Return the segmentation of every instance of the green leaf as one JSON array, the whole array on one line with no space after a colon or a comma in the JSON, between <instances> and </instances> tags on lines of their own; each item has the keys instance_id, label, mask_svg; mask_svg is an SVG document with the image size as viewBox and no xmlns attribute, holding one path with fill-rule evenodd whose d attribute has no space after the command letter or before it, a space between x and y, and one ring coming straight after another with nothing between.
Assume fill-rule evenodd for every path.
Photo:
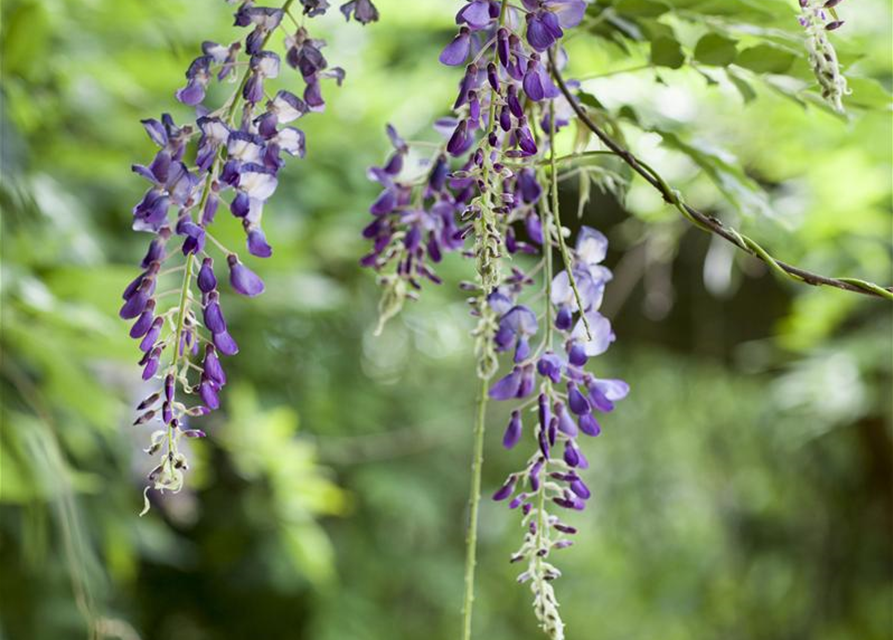
<instances>
[{"instance_id":1,"label":"green leaf","mask_svg":"<svg viewBox=\"0 0 893 640\"><path fill-rule=\"evenodd\" d=\"M746 68L757 73L765 73L782 74L789 70L795 60L795 56L791 53L778 47L767 44L761 44L742 50L735 61L738 66Z\"/></svg>"},{"instance_id":2,"label":"green leaf","mask_svg":"<svg viewBox=\"0 0 893 640\"><path fill-rule=\"evenodd\" d=\"M769 76L762 79L765 84L780 95L794 102L805 109L808 103L803 99L805 84L798 81L793 81L789 78L785 76Z\"/></svg>"},{"instance_id":3,"label":"green leaf","mask_svg":"<svg viewBox=\"0 0 893 640\"><path fill-rule=\"evenodd\" d=\"M703 64L715 66L725 66L732 63L737 56L736 41L716 33L709 33L701 38L696 45L694 52L695 59Z\"/></svg>"},{"instance_id":4,"label":"green leaf","mask_svg":"<svg viewBox=\"0 0 893 640\"><path fill-rule=\"evenodd\" d=\"M619 0L615 5L616 12L626 15L636 17L656 17L662 15L670 10L670 7L665 3L658 0Z\"/></svg>"},{"instance_id":5,"label":"green leaf","mask_svg":"<svg viewBox=\"0 0 893 640\"><path fill-rule=\"evenodd\" d=\"M640 27L636 22L617 15L611 15L607 17L606 22L625 37L637 41L642 41L644 36Z\"/></svg>"},{"instance_id":6,"label":"green leaf","mask_svg":"<svg viewBox=\"0 0 893 640\"><path fill-rule=\"evenodd\" d=\"M40 69L41 55L45 50L51 27L47 10L41 3L29 2L16 7L8 16L4 13L4 18L7 22L4 31L5 40L2 45L2 53L5 73L29 77Z\"/></svg>"},{"instance_id":7,"label":"green leaf","mask_svg":"<svg viewBox=\"0 0 893 640\"><path fill-rule=\"evenodd\" d=\"M747 81L730 69L726 69L726 73L729 80L736 88L741 95L745 103L749 103L754 100L757 96L756 92Z\"/></svg>"},{"instance_id":8,"label":"green leaf","mask_svg":"<svg viewBox=\"0 0 893 640\"><path fill-rule=\"evenodd\" d=\"M641 126L640 119L635 109L632 105L623 105L618 112L618 117L624 119L637 125L637 126Z\"/></svg>"},{"instance_id":9,"label":"green leaf","mask_svg":"<svg viewBox=\"0 0 893 640\"><path fill-rule=\"evenodd\" d=\"M878 81L871 78L859 77L848 77L847 81L852 94L845 99L845 104L878 110L889 110L891 107L891 96L883 86Z\"/></svg>"},{"instance_id":10,"label":"green leaf","mask_svg":"<svg viewBox=\"0 0 893 640\"><path fill-rule=\"evenodd\" d=\"M732 206L740 213L750 215L756 212L766 215L771 214L766 194L757 182L750 178L737 163L736 159L726 152L709 146L703 143L685 141L675 134L667 131L653 130L660 135L667 146L684 154L702 169L705 175L710 178Z\"/></svg>"},{"instance_id":11,"label":"green leaf","mask_svg":"<svg viewBox=\"0 0 893 640\"><path fill-rule=\"evenodd\" d=\"M605 109L604 105L593 95L582 90L581 89L578 93L579 100L583 105L602 111Z\"/></svg>"},{"instance_id":12,"label":"green leaf","mask_svg":"<svg viewBox=\"0 0 893 640\"><path fill-rule=\"evenodd\" d=\"M674 9L683 9L706 16L739 16L753 22L777 19L779 11L779 0L668 0Z\"/></svg>"},{"instance_id":13,"label":"green leaf","mask_svg":"<svg viewBox=\"0 0 893 640\"><path fill-rule=\"evenodd\" d=\"M662 36L652 41L651 46L651 60L653 64L674 69L680 68L685 63L685 56L678 41L671 37Z\"/></svg>"}]
</instances>

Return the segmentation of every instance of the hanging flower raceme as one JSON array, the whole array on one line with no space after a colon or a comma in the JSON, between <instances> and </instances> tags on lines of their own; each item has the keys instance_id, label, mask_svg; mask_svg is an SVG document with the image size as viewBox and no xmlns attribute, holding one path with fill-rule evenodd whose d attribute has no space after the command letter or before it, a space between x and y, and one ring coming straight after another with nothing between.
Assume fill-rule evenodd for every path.
<instances>
[{"instance_id":1,"label":"hanging flower raceme","mask_svg":"<svg viewBox=\"0 0 893 640\"><path fill-rule=\"evenodd\" d=\"M503 182L517 179L505 162L533 158L539 152L530 118L533 106L560 96L550 77L542 52L561 37L563 30L579 23L586 8L583 0L525 0L523 8L488 0L475 0L464 5L455 16L461 29L440 54L440 61L447 66L465 67L451 117L439 120L434 127L444 136L433 159L427 161L425 176L419 179L417 167L406 167L407 146L401 140L385 166L371 169L370 176L382 185L382 193L369 210L375 218L363 234L373 242L373 249L361 262L379 272L384 291L380 309L382 323L401 310L405 298L415 298L422 277L436 281L430 263L439 261L443 252L465 247L464 238L470 239L469 253L475 257L482 292L490 292L499 284L498 259L506 246L502 233L514 194L502 191ZM481 332L492 319L480 295L477 310L482 317ZM537 36L539 23L550 25L550 45L542 46L547 40ZM492 352L488 352L482 372L492 371ZM528 170L519 181L530 183ZM440 230L444 235L431 242Z\"/></svg>"},{"instance_id":2,"label":"hanging flower raceme","mask_svg":"<svg viewBox=\"0 0 893 640\"><path fill-rule=\"evenodd\" d=\"M598 378L586 369L591 359L604 353L615 338L609 321L598 312L605 285L611 278L611 272L600 264L606 254L607 240L600 232L584 226L579 233L575 250L568 250L573 278L567 268L556 275L550 282L544 334L537 350L530 349L530 342L539 331L534 310L517 304L518 288L501 287L489 296L490 305L498 315L497 350L512 352L511 371L492 386L490 396L497 400L522 402L513 410L502 441L507 450L514 448L529 430L534 450L523 468L511 474L493 496L496 501L507 500L511 509L520 509L525 532L523 544L511 560L526 565L518 581L529 582L534 595L534 608L541 625L554 638L563 638L563 628L552 583L561 573L549 560L551 552L570 546L576 530L549 509L583 511L592 493L580 473L589 466L579 441L582 436L596 437L601 431L598 414L613 411L614 403L628 395L628 385L620 380ZM559 230L547 222L547 236L553 239Z\"/></svg>"},{"instance_id":3,"label":"hanging flower raceme","mask_svg":"<svg viewBox=\"0 0 893 640\"><path fill-rule=\"evenodd\" d=\"M802 11L799 20L806 33L806 45L809 56L809 61L821 89L822 97L837 111L841 113L845 110L841 99L850 93L846 79L842 74L836 52L828 36L828 32L836 30L843 26L844 22L836 16L836 8L843 0L798 0Z\"/></svg>"},{"instance_id":4,"label":"hanging flower raceme","mask_svg":"<svg viewBox=\"0 0 893 640\"><path fill-rule=\"evenodd\" d=\"M273 255L262 226L264 207L277 188L279 172L288 157L305 157L304 133L290 124L308 113L325 109L320 82L330 78L340 84L345 72L329 66L320 52L325 43L311 38L290 12L295 0L286 1L281 7L262 7L245 0L236 8L235 25L251 30L244 38L227 45L204 42L201 55L188 66L185 85L174 94L179 103L195 108L195 121L179 127L169 113L142 123L158 150L149 165L134 165L133 170L149 182L148 190L133 211L133 229L154 235L141 265L143 271L125 289L120 317L134 321L129 335L139 341L143 380L158 380L162 387L139 404L136 424L161 424L151 437L150 454L162 453L160 462L150 474L148 489L180 491L188 461L178 447L181 438L204 437L204 432L190 425L192 419L220 407L220 393L227 381L220 356L234 356L240 348L228 328L222 308L215 262L208 249L220 250L231 290L249 298L264 292L264 282L239 256L212 236L210 229L222 202L244 227L247 254L261 259ZM284 37L287 65L299 70L304 82L303 98L285 89L271 95L270 82L280 76L281 56L267 48L276 32ZM210 84L232 78L237 89L217 108L205 104ZM378 16L369 1L345 4L341 11L365 24ZM326 12L328 2L303 0L304 13L311 17ZM176 277L180 280L174 289L157 292L158 281ZM162 308L169 296L175 296L171 307Z\"/></svg>"},{"instance_id":5,"label":"hanging flower raceme","mask_svg":"<svg viewBox=\"0 0 893 640\"><path fill-rule=\"evenodd\" d=\"M511 475L493 497L523 511L524 543L514 559L528 563L520 579L532 586L535 612L544 631L555 640L565 637L552 582L560 573L548 560L552 551L568 546L574 530L551 509L582 510L591 493L580 472L588 465L579 438L600 433L599 412L608 412L628 391L625 382L597 378L585 368L589 360L603 353L615 338L609 321L598 313L610 272L602 265L608 242L600 232L584 226L573 249L564 246L566 231L559 222L554 145L555 132L568 124L570 107L551 79L548 51L557 59L567 59L559 49L561 38L582 20L587 4L581 0L523 0L520 6L503 2L471 0L456 13L458 32L439 54L443 64L464 69L451 116L434 124L443 139L422 163L411 162L411 146L388 127L393 151L384 166L370 169L370 176L383 190L370 208L373 219L363 233L374 245L361 263L376 270L384 290L381 307L382 323L399 311L405 298L415 298L424 278L439 283L433 268L444 252L459 250L476 263L477 283L463 283L462 288L473 293L472 312L477 318L478 371L486 389L502 358L509 360L509 370L480 397L517 402L503 437L504 446L514 449L529 431L536 450L523 469ZM465 638L469 637L474 563L471 559L466 577ZM474 554L477 496L472 492L469 558ZM552 255L560 249L565 268L558 275L552 273ZM480 463L477 458L472 473L479 479ZM527 409L532 408L539 419L528 420ZM483 426L478 424L476 439L482 438Z\"/></svg>"}]
</instances>

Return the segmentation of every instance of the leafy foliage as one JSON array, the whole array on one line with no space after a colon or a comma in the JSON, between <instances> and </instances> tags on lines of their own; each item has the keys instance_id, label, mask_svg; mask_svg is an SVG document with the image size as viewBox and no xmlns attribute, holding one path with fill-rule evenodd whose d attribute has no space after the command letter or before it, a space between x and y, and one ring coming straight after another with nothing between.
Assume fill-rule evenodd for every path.
<instances>
[{"instance_id":1,"label":"leafy foliage","mask_svg":"<svg viewBox=\"0 0 893 640\"><path fill-rule=\"evenodd\" d=\"M462 568L462 537L469 438L472 354L464 347L467 322L462 293L441 287L372 340L375 291L355 263L366 205L374 195L362 172L385 155L380 125L398 112L413 137L432 139L425 126L455 91L447 72L419 62L437 58L437 44L453 31L453 3L380 1L382 21L373 32L343 31L337 14L326 24L334 42L346 43L348 83L331 101L326 118L308 124L308 163L285 174L269 231L281 248L269 263L269 295L251 308L234 303L228 319L247 339L233 375L254 385L233 395L212 428L216 443L196 449L206 473L163 511L137 522L143 465L127 407L141 392L115 312L137 248L127 227L137 180L120 168L151 147L133 122L162 110L202 36L228 33L229 17L216 1L11 0L3 5L2 296L0 455L0 636L14 640L84 638L84 610L112 637L178 640L193 638L445 639L455 637ZM605 229L615 250L607 259L618 275L606 300L624 344L604 365L632 382L636 399L598 443L603 452L588 476L597 507L577 523L590 533L578 543L562 610L571 629L592 629L593 638L886 638L893 576L889 546L891 329L888 309L843 293L781 287L748 258L717 250L615 162L593 155L582 174L619 188L591 189L581 217ZM852 92L846 122L821 103L804 57L794 3L771 0L626 1L593 3L584 34L571 38L572 76L582 78L592 113L704 208L729 217L784 257L817 270L889 281L891 265L890 7L882 1L842 5L849 23L835 40ZM513 613L527 606L527 593L505 589L515 570L503 562L517 538L513 516L494 506L483 509L479 605L481 636L497 640L538 637L531 622ZM736 42L734 62L721 68L698 60L694 51L708 32ZM518 460L488 466L484 485L495 487ZM561 208L571 213L586 189L569 179ZM441 269L452 279L467 277L461 264L447 259ZM222 241L239 243L241 228L223 223ZM742 212L729 208L722 184L739 196Z\"/></svg>"}]
</instances>

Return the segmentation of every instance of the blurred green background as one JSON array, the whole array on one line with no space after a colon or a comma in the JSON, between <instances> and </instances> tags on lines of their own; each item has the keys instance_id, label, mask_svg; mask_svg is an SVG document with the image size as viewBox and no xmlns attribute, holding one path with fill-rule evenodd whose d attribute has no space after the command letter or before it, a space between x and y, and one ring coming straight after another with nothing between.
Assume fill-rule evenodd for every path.
<instances>
[{"instance_id":1,"label":"blurred green background","mask_svg":"<svg viewBox=\"0 0 893 640\"><path fill-rule=\"evenodd\" d=\"M328 38L327 59L348 70L344 88L327 87L328 112L304 118L309 156L289 164L265 221L276 255L256 267L268 282L267 294L251 302L227 296L228 319L243 351L229 362L224 410L203 421L211 437L194 445L187 489L139 519L148 427L131 427L133 405L144 393L127 327L116 315L123 286L133 278L147 238L130 230L130 211L144 187L128 167L153 153L138 120L170 110L181 121L189 114L171 98L202 39L232 40L230 7L217 0L3 0L2 24L2 292L0 481L0 639L65 640L87 637L87 618L108 638L156 640L444 640L458 637L474 383L467 308L454 284L432 287L374 339L378 288L356 262L366 248L359 234L376 191L364 172L387 152L384 124L391 121L408 137L432 139L429 123L450 105L458 75L435 61L453 31L454 1L380 0L382 22L362 28L334 12L311 25ZM890 423L893 344L890 304L844 293L776 282L758 263L692 229L643 185L634 182L623 205L595 189L582 219L609 235L616 278L605 298L619 341L597 364L599 374L628 379L633 391L588 446L592 507L570 519L583 530L575 546L555 559L566 575L556 584L570 640L885 640L893 628L893 442ZM891 5L882 0L841 5L848 22L835 38L857 79L848 120L836 117L770 76L734 83L714 68L620 70L648 65L648 45L623 50L585 32L571 38L569 76L609 75L584 84L614 113L633 108L644 125L626 130L629 141L696 204L738 225L784 259L824 273L893 282L891 183ZM485 500L482 515L475 628L487 640L539 639L526 588L514 584L516 569L506 562L522 538L515 514ZM507 410L491 407L484 482L488 494L527 454L498 446ZM730 2L710 20L733 22L769 4L780 10L773 22L796 34L795 1ZM650 132L649 126L672 132L708 154L704 165ZM441 271L450 283L469 277L469 265L452 258ZM228 216L219 216L219 235L236 245L241 230ZM575 180L562 197L567 212L577 207ZM667 17L683 40L693 24Z\"/></svg>"}]
</instances>

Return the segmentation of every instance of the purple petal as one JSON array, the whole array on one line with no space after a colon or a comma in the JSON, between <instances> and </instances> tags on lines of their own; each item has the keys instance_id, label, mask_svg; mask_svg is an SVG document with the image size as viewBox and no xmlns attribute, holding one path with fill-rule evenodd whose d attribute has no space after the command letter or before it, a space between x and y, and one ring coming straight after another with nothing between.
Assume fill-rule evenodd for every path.
<instances>
[{"instance_id":1,"label":"purple petal","mask_svg":"<svg viewBox=\"0 0 893 640\"><path fill-rule=\"evenodd\" d=\"M178 101L189 106L195 106L199 104L204 100L205 94L205 86L199 80L194 79L189 81L187 85L176 92L175 96Z\"/></svg>"},{"instance_id":2,"label":"purple petal","mask_svg":"<svg viewBox=\"0 0 893 640\"><path fill-rule=\"evenodd\" d=\"M511 496L514 491L517 480L515 476L513 475L507 479L506 483L495 492L492 498L495 501L501 501Z\"/></svg>"},{"instance_id":3,"label":"purple petal","mask_svg":"<svg viewBox=\"0 0 893 640\"><path fill-rule=\"evenodd\" d=\"M587 341L586 336L586 330L581 318L577 323L571 335L573 339L584 343L585 354L591 357L598 356L606 351L610 345L615 339L615 335L612 330L609 320L594 310L586 311L586 315L589 325L592 340Z\"/></svg>"},{"instance_id":4,"label":"purple petal","mask_svg":"<svg viewBox=\"0 0 893 640\"><path fill-rule=\"evenodd\" d=\"M546 351L540 358L537 364L537 371L544 377L550 378L556 384L561 381L562 373L562 361L557 355L550 351Z\"/></svg>"},{"instance_id":5,"label":"purple petal","mask_svg":"<svg viewBox=\"0 0 893 640\"><path fill-rule=\"evenodd\" d=\"M207 304L205 306L203 312L204 323L212 334L225 333L227 330L227 326L218 302L216 293L212 293Z\"/></svg>"},{"instance_id":6,"label":"purple petal","mask_svg":"<svg viewBox=\"0 0 893 640\"><path fill-rule=\"evenodd\" d=\"M455 38L446 47L442 52L439 57L441 63L448 66L460 66L464 64L470 52L470 34L468 29L463 27Z\"/></svg>"},{"instance_id":7,"label":"purple petal","mask_svg":"<svg viewBox=\"0 0 893 640\"><path fill-rule=\"evenodd\" d=\"M534 50L541 52L545 51L555 43L555 37L550 30L545 24L541 15L528 14L532 16L528 20L526 34L527 41ZM537 100L542 98L531 98Z\"/></svg>"},{"instance_id":8,"label":"purple petal","mask_svg":"<svg viewBox=\"0 0 893 640\"><path fill-rule=\"evenodd\" d=\"M142 284L124 304L119 312L119 316L123 319L131 319L140 316L144 310L148 302L149 298L148 289Z\"/></svg>"},{"instance_id":9,"label":"purple petal","mask_svg":"<svg viewBox=\"0 0 893 640\"><path fill-rule=\"evenodd\" d=\"M589 489L582 480L578 479L571 482L570 489L578 496L584 500L588 500L591 496L591 493Z\"/></svg>"},{"instance_id":10,"label":"purple petal","mask_svg":"<svg viewBox=\"0 0 893 640\"><path fill-rule=\"evenodd\" d=\"M250 253L257 257L266 258L272 256L272 249L266 240L265 235L260 227L254 226L249 226L247 232L247 246Z\"/></svg>"},{"instance_id":11,"label":"purple petal","mask_svg":"<svg viewBox=\"0 0 893 640\"><path fill-rule=\"evenodd\" d=\"M572 467L577 467L579 464L580 458L578 449L574 445L572 441L568 440L565 444L565 447L563 456L566 463Z\"/></svg>"},{"instance_id":12,"label":"purple petal","mask_svg":"<svg viewBox=\"0 0 893 640\"><path fill-rule=\"evenodd\" d=\"M625 381L617 379L595 379L589 386L590 390L594 387L600 390L607 399L613 401L621 400L627 396L629 392L629 386Z\"/></svg>"},{"instance_id":13,"label":"purple petal","mask_svg":"<svg viewBox=\"0 0 893 640\"><path fill-rule=\"evenodd\" d=\"M494 399L499 400L507 400L516 397L521 385L521 370L515 366L512 372L505 376L494 384L489 391L489 396Z\"/></svg>"},{"instance_id":14,"label":"purple petal","mask_svg":"<svg viewBox=\"0 0 893 640\"><path fill-rule=\"evenodd\" d=\"M139 349L144 352L148 352L152 350L160 335L163 324L163 318L159 317L154 320L150 328L143 338L139 346Z\"/></svg>"},{"instance_id":15,"label":"purple petal","mask_svg":"<svg viewBox=\"0 0 893 640\"><path fill-rule=\"evenodd\" d=\"M237 354L239 350L236 342L228 332L225 332L213 335L213 341L216 349L225 355L231 356Z\"/></svg>"},{"instance_id":16,"label":"purple petal","mask_svg":"<svg viewBox=\"0 0 893 640\"><path fill-rule=\"evenodd\" d=\"M168 138L166 130L162 123L154 119L146 119L141 121L151 140L160 147L165 147L168 142Z\"/></svg>"},{"instance_id":17,"label":"purple petal","mask_svg":"<svg viewBox=\"0 0 893 640\"><path fill-rule=\"evenodd\" d=\"M583 262L589 265L599 264L603 261L607 254L608 242L607 238L599 231L587 226L582 226L577 236L576 249L577 257Z\"/></svg>"},{"instance_id":18,"label":"purple petal","mask_svg":"<svg viewBox=\"0 0 893 640\"><path fill-rule=\"evenodd\" d=\"M521 436L522 430L522 422L520 412L516 410L512 412L510 421L504 434L503 441L503 446L507 449L513 448L518 442Z\"/></svg>"},{"instance_id":19,"label":"purple petal","mask_svg":"<svg viewBox=\"0 0 893 640\"><path fill-rule=\"evenodd\" d=\"M208 344L206 348L203 364L204 373L212 380L216 382L218 386L222 387L227 381L225 373L216 354L215 346Z\"/></svg>"},{"instance_id":20,"label":"purple petal","mask_svg":"<svg viewBox=\"0 0 893 640\"><path fill-rule=\"evenodd\" d=\"M265 288L264 284L261 278L241 263L234 254L230 254L227 259L230 270L230 283L234 290L243 295L251 297L261 294Z\"/></svg>"},{"instance_id":21,"label":"purple petal","mask_svg":"<svg viewBox=\"0 0 893 640\"><path fill-rule=\"evenodd\" d=\"M490 23L491 19L489 8L489 3L485 0L475 0L465 6L457 13L456 22L460 24L464 23L469 25L472 29L483 29Z\"/></svg>"},{"instance_id":22,"label":"purple petal","mask_svg":"<svg viewBox=\"0 0 893 640\"><path fill-rule=\"evenodd\" d=\"M584 415L591 412L591 407L589 402L573 382L569 382L567 386L568 396L568 404L572 412L578 415Z\"/></svg>"},{"instance_id":23,"label":"purple petal","mask_svg":"<svg viewBox=\"0 0 893 640\"><path fill-rule=\"evenodd\" d=\"M570 437L574 437L578 434L578 429L577 425L566 409L563 404L556 407L556 412L558 416L558 429Z\"/></svg>"},{"instance_id":24,"label":"purple petal","mask_svg":"<svg viewBox=\"0 0 893 640\"><path fill-rule=\"evenodd\" d=\"M199 289L204 293L209 293L217 288L217 280L213 268L213 262L211 258L204 258L198 275L197 282Z\"/></svg>"},{"instance_id":25,"label":"purple petal","mask_svg":"<svg viewBox=\"0 0 893 640\"><path fill-rule=\"evenodd\" d=\"M202 381L199 388L199 394L204 404L210 409L215 410L219 408L220 404L218 394L213 384L209 381Z\"/></svg>"},{"instance_id":26,"label":"purple petal","mask_svg":"<svg viewBox=\"0 0 893 640\"><path fill-rule=\"evenodd\" d=\"M579 427L582 432L590 436L597 436L601 433L601 428L596 418L590 413L579 416Z\"/></svg>"},{"instance_id":27,"label":"purple petal","mask_svg":"<svg viewBox=\"0 0 893 640\"><path fill-rule=\"evenodd\" d=\"M540 101L544 99L545 95L545 91L540 74L537 71L535 65L531 64L524 76L523 81L523 88L529 99L533 101Z\"/></svg>"},{"instance_id":28,"label":"purple petal","mask_svg":"<svg viewBox=\"0 0 893 640\"><path fill-rule=\"evenodd\" d=\"M546 4L549 11L554 12L561 27L568 29L576 26L584 19L586 8L586 3L582 0L547 0Z\"/></svg>"},{"instance_id":29,"label":"purple petal","mask_svg":"<svg viewBox=\"0 0 893 640\"><path fill-rule=\"evenodd\" d=\"M133 339L140 338L148 332L152 325L154 318L154 302L150 308L146 308L139 317L132 327L129 334Z\"/></svg>"}]
</instances>

